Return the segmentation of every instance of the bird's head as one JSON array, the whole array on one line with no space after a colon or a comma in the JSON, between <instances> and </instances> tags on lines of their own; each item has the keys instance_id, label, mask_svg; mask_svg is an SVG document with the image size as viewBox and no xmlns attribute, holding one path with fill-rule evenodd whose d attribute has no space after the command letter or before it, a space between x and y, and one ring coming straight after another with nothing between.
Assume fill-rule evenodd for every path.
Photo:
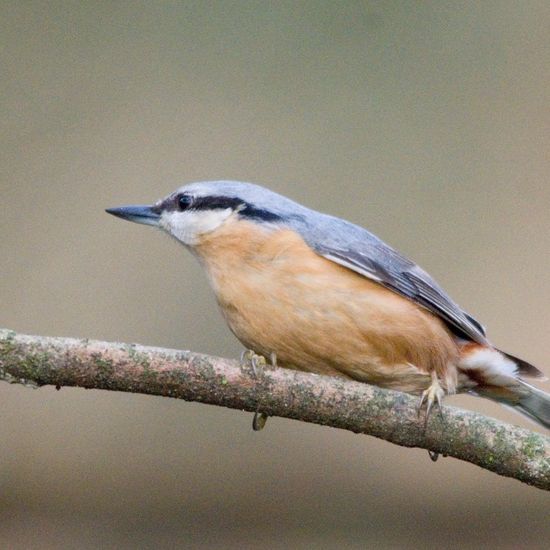
<instances>
[{"instance_id":1,"label":"bird's head","mask_svg":"<svg viewBox=\"0 0 550 550\"><path fill-rule=\"evenodd\" d=\"M253 184L229 181L193 183L182 187L152 205L128 206L107 209L107 212L121 218L138 223L159 227L185 245L191 247L197 245L203 236L216 230L230 220L240 219L249 220L266 228L284 224L289 221L300 218L304 208L290 200L267 189Z\"/></svg>"}]
</instances>

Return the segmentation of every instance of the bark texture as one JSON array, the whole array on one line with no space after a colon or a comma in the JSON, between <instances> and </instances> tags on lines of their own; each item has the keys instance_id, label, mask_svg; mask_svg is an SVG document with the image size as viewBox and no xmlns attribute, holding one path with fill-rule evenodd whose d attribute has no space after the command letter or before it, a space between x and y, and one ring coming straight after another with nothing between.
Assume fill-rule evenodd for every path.
<instances>
[{"instance_id":1,"label":"bark texture","mask_svg":"<svg viewBox=\"0 0 550 550\"><path fill-rule=\"evenodd\" d=\"M254 412L259 410L271 416L280 416L371 435L405 447L417 447L470 462L500 475L514 478L541 489L550 490L550 438L515 426L505 424L473 412L444 406L441 414L432 414L426 426L423 413L419 418L417 413L418 399L403 393L336 378L268 367L257 372L242 366L236 361L194 353L129 344L23 335L0 328L0 380L33 385L71 386L157 395L195 401Z\"/></svg>"}]
</instances>

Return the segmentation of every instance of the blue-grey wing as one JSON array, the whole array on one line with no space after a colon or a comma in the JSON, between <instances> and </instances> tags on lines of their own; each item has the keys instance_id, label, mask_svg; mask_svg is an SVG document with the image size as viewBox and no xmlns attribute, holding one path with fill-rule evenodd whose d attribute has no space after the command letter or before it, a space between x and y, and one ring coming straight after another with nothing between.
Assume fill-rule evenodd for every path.
<instances>
[{"instance_id":1,"label":"blue-grey wing","mask_svg":"<svg viewBox=\"0 0 550 550\"><path fill-rule=\"evenodd\" d=\"M296 227L311 248L323 257L350 269L417 303L438 316L459 336L482 344L488 344L483 326L460 308L428 274L413 262L403 256L365 229L340 219L324 215L321 223L306 226Z\"/></svg>"}]
</instances>

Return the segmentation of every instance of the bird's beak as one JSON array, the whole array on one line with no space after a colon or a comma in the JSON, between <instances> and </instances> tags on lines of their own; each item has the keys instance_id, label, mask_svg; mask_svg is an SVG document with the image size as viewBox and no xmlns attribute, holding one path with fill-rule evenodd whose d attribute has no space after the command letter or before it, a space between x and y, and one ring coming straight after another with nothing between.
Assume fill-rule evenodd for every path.
<instances>
[{"instance_id":1,"label":"bird's beak","mask_svg":"<svg viewBox=\"0 0 550 550\"><path fill-rule=\"evenodd\" d=\"M135 206L125 206L106 209L106 212L126 220L147 225L158 226L160 218L160 214L156 207L144 205L137 205Z\"/></svg>"}]
</instances>

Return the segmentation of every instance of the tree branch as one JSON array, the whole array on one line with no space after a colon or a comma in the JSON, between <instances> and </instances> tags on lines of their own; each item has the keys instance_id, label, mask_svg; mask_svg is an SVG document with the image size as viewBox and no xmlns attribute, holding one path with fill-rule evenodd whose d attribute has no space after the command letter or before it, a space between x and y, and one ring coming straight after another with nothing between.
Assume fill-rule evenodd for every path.
<instances>
[{"instance_id":1,"label":"tree branch","mask_svg":"<svg viewBox=\"0 0 550 550\"><path fill-rule=\"evenodd\" d=\"M426 427L423 413L419 419L417 412L418 399L403 393L382 389L362 383L277 368L266 368L257 374L233 361L184 351L96 341L21 335L11 331L0 329L0 381L38 385L72 386L166 396L250 411L260 410L271 416L281 416L371 435L405 447L419 447L470 462L500 475L511 477L545 490L550 490L550 438L515 426L508 425L472 412L444 406L441 415L432 413Z\"/></svg>"}]
</instances>

